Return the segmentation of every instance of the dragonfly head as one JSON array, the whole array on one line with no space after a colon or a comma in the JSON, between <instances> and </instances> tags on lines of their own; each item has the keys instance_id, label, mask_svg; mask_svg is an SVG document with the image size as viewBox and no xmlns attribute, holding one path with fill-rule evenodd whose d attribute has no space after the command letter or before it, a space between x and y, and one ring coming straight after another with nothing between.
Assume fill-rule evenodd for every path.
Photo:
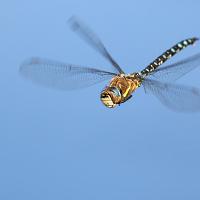
<instances>
[{"instance_id":1,"label":"dragonfly head","mask_svg":"<svg viewBox=\"0 0 200 200\"><path fill-rule=\"evenodd\" d=\"M102 102L106 107L110 108L114 108L116 105L120 103L122 97L121 94L120 90L116 87L107 87L101 92L101 96L100 97Z\"/></svg>"}]
</instances>

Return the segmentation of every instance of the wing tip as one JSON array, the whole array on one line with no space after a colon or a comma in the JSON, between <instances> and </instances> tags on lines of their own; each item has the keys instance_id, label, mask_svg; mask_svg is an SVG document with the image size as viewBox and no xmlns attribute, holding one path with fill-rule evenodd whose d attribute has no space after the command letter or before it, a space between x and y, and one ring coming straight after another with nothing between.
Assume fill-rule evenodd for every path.
<instances>
[{"instance_id":1,"label":"wing tip","mask_svg":"<svg viewBox=\"0 0 200 200\"><path fill-rule=\"evenodd\" d=\"M24 61L21 65L31 65L40 63L41 59L42 58L36 57L33 57L29 58L25 60Z\"/></svg>"},{"instance_id":2,"label":"wing tip","mask_svg":"<svg viewBox=\"0 0 200 200\"><path fill-rule=\"evenodd\" d=\"M19 68L19 73L23 76L25 76L27 72L28 66L32 65L36 65L40 63L41 59L38 57L31 57L31 58L24 60L21 64Z\"/></svg>"},{"instance_id":3,"label":"wing tip","mask_svg":"<svg viewBox=\"0 0 200 200\"><path fill-rule=\"evenodd\" d=\"M69 21L67 21L70 27L73 31L77 31L75 30L79 29L79 25L78 21L79 21L77 16L73 15L67 20Z\"/></svg>"}]
</instances>

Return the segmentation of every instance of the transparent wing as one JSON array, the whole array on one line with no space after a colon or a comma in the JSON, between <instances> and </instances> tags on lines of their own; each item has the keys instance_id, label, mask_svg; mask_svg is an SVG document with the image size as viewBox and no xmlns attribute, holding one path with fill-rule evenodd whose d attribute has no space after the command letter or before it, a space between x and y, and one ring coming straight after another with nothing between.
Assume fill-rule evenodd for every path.
<instances>
[{"instance_id":1,"label":"transparent wing","mask_svg":"<svg viewBox=\"0 0 200 200\"><path fill-rule=\"evenodd\" d=\"M82 38L90 45L102 55L114 66L118 73L123 73L123 71L119 65L117 63L111 56L107 50L104 45L98 37L93 31L77 18L75 17L71 17L69 20L69 22L71 26L72 30L79 34L81 37Z\"/></svg>"},{"instance_id":2,"label":"transparent wing","mask_svg":"<svg viewBox=\"0 0 200 200\"><path fill-rule=\"evenodd\" d=\"M195 54L197 55L192 56L181 61L167 66L156 69L152 74L152 76L158 80L167 81L167 82L174 81L178 79L199 66L200 66L200 54Z\"/></svg>"},{"instance_id":3,"label":"transparent wing","mask_svg":"<svg viewBox=\"0 0 200 200\"><path fill-rule=\"evenodd\" d=\"M87 87L108 79L112 78L112 76L116 75L116 74L92 68L89 68L67 64L57 62L39 58L31 58L22 64L20 68L20 72L25 78L29 79L34 82L45 86L47 87L59 89L64 90L69 90L82 88Z\"/></svg>"},{"instance_id":4,"label":"transparent wing","mask_svg":"<svg viewBox=\"0 0 200 200\"><path fill-rule=\"evenodd\" d=\"M200 90L199 90L195 88L178 85L176 85L168 83L164 83L154 80L149 79L145 79L143 83L146 92L148 92L156 96L161 102L163 104L169 108L176 111L183 112L195 112L200 111Z\"/></svg>"}]
</instances>

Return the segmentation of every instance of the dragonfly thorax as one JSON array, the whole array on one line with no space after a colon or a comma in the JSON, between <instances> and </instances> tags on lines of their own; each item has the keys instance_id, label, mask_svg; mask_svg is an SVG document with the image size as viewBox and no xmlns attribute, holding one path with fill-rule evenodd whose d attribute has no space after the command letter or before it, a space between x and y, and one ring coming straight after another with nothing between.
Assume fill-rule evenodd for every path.
<instances>
[{"instance_id":1,"label":"dragonfly thorax","mask_svg":"<svg viewBox=\"0 0 200 200\"><path fill-rule=\"evenodd\" d=\"M101 100L106 107L112 108L116 106L118 104L120 104L124 102L130 98L132 93L140 86L140 80L133 74L129 75L121 74L114 77L113 78L108 86L102 91L101 96Z\"/></svg>"}]
</instances>

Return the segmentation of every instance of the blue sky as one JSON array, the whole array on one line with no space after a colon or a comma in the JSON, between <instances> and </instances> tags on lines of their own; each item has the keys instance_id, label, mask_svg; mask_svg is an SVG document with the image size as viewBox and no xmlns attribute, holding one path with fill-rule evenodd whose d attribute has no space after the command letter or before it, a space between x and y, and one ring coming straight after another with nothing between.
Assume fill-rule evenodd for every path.
<instances>
[{"instance_id":1,"label":"blue sky","mask_svg":"<svg viewBox=\"0 0 200 200\"><path fill-rule=\"evenodd\" d=\"M103 107L99 99L100 92L107 83L102 83L83 90L67 92L62 92L41 87L26 81L20 77L18 72L20 64L26 59L33 56L37 56L65 62L95 67L111 71L111 65L106 61L72 32L67 25L67 19L73 15L77 15L94 29L98 34L113 56L126 72L132 72L142 69L165 50L180 40L194 36L200 36L200 2L196 1L190 2L184 0L178 3L171 0L167 1L131 1L126 0L119 2L112 0L93 1L67 0L49 1L45 0L26 1L22 0L16 1L8 0L0 3L1 44L0 53L1 57L0 78L1 103L0 110L0 199L49 199L68 199L72 200L81 199L93 200L108 199L136 199L140 200L147 199L200 199L200 173L200 163L199 159L200 145L199 122L200 114L183 114L172 112L161 105L154 96L144 94L142 87L137 91L131 100L121 106L111 110ZM199 68L181 79L180 83L200 87ZM170 63L200 52L200 44L185 50L170 61Z\"/></svg>"}]
</instances>

